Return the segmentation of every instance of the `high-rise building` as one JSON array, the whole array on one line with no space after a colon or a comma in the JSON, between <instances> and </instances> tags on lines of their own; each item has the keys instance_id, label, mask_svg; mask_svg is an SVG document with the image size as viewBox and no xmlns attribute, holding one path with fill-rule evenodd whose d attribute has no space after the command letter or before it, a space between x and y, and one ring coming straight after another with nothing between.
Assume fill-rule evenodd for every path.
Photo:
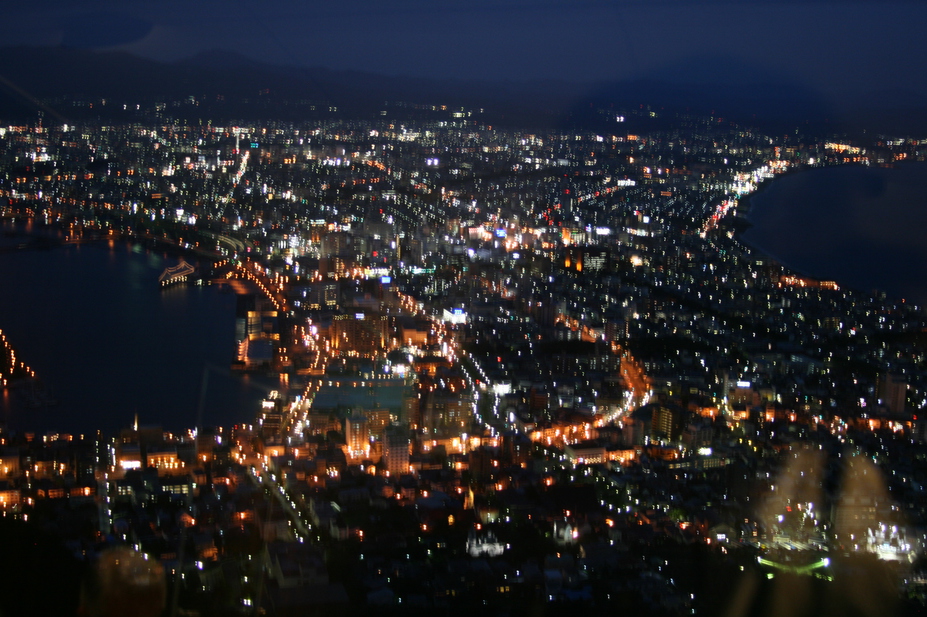
<instances>
[{"instance_id":1,"label":"high-rise building","mask_svg":"<svg viewBox=\"0 0 927 617\"><path fill-rule=\"evenodd\" d=\"M355 250L354 243L354 239L348 232L328 232L322 239L321 244L321 253L326 256L349 257L353 257Z\"/></svg>"},{"instance_id":2,"label":"high-rise building","mask_svg":"<svg viewBox=\"0 0 927 617\"><path fill-rule=\"evenodd\" d=\"M385 429L381 467L391 475L400 475L409 472L410 449L411 442L407 426L400 424L392 424Z\"/></svg>"},{"instance_id":3,"label":"high-rise building","mask_svg":"<svg viewBox=\"0 0 927 617\"><path fill-rule=\"evenodd\" d=\"M345 438L349 456L355 459L362 459L369 455L370 448L368 422L366 416L357 414L347 418L345 422Z\"/></svg>"},{"instance_id":4,"label":"high-rise building","mask_svg":"<svg viewBox=\"0 0 927 617\"><path fill-rule=\"evenodd\" d=\"M457 436L466 431L472 418L473 404L472 396L465 392L453 392L446 390L439 390L428 394L424 399L421 409L421 427L426 438L440 438Z\"/></svg>"},{"instance_id":5,"label":"high-rise building","mask_svg":"<svg viewBox=\"0 0 927 617\"><path fill-rule=\"evenodd\" d=\"M368 432L370 439L383 440L385 430L389 425L393 418L388 409L367 409L362 412L367 421Z\"/></svg>"},{"instance_id":6,"label":"high-rise building","mask_svg":"<svg viewBox=\"0 0 927 617\"><path fill-rule=\"evenodd\" d=\"M306 308L313 309L333 308L338 306L339 296L337 282L332 282L319 282L308 285L302 289L300 295L302 296L301 305Z\"/></svg>"},{"instance_id":7,"label":"high-rise building","mask_svg":"<svg viewBox=\"0 0 927 617\"><path fill-rule=\"evenodd\" d=\"M878 391L878 397L883 405L892 413L901 413L905 410L908 384L902 375L892 374L885 374L879 382Z\"/></svg>"},{"instance_id":8,"label":"high-rise building","mask_svg":"<svg viewBox=\"0 0 927 617\"><path fill-rule=\"evenodd\" d=\"M363 313L337 315L333 320L331 327L331 339L333 348L337 350L343 349L353 351L365 355L376 353L383 349L387 340L387 317L380 315L367 315Z\"/></svg>"},{"instance_id":9,"label":"high-rise building","mask_svg":"<svg viewBox=\"0 0 927 617\"><path fill-rule=\"evenodd\" d=\"M612 318L607 321L605 325L605 339L609 342L618 342L628 340L629 325L627 321L622 319Z\"/></svg>"}]
</instances>

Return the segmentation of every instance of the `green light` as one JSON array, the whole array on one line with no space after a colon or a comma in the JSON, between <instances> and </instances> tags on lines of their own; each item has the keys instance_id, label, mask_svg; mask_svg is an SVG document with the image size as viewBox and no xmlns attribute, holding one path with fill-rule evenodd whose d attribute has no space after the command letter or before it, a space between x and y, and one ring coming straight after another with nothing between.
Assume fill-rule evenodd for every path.
<instances>
[{"instance_id":1,"label":"green light","mask_svg":"<svg viewBox=\"0 0 927 617\"><path fill-rule=\"evenodd\" d=\"M766 559L762 557L758 557L758 564L768 566L776 569L795 574L810 574L814 570L825 567L830 566L830 560L826 557L813 563L800 566L796 566L787 564L782 564Z\"/></svg>"}]
</instances>

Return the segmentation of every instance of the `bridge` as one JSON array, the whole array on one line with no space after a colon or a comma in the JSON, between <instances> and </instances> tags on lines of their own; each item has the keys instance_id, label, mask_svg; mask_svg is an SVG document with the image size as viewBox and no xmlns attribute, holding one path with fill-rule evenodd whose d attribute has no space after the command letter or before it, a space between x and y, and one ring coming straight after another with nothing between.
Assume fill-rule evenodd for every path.
<instances>
[{"instance_id":1,"label":"bridge","mask_svg":"<svg viewBox=\"0 0 927 617\"><path fill-rule=\"evenodd\" d=\"M188 277L195 271L195 267L181 259L178 265L166 268L159 277L159 281L162 287L164 287L178 283L186 282Z\"/></svg>"}]
</instances>

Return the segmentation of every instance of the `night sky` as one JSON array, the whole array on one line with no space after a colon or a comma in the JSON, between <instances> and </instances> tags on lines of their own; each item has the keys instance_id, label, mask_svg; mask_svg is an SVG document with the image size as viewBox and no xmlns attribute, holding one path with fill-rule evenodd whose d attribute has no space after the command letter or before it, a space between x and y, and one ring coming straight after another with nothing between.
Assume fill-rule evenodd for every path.
<instances>
[{"instance_id":1,"label":"night sky","mask_svg":"<svg viewBox=\"0 0 927 617\"><path fill-rule=\"evenodd\" d=\"M176 61L206 50L232 50L253 59L271 63L366 71L407 77L487 79L554 79L581 82L610 82L644 78L671 82L751 87L757 84L778 84L811 92L825 100L863 98L872 94L905 102L927 99L927 39L921 31L927 20L927 2L887 0L876 2L761 0L515 0L344 0L329 2L298 0L96 1L40 0L26 3L8 3L0 12L5 27L2 45L45 45L128 51L155 60Z\"/></svg>"}]
</instances>

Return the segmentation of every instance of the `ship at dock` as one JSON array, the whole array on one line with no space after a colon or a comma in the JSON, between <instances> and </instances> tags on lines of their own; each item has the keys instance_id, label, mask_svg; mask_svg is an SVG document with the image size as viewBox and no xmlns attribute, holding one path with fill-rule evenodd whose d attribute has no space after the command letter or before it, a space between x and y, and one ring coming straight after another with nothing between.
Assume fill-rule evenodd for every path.
<instances>
[{"instance_id":1,"label":"ship at dock","mask_svg":"<svg viewBox=\"0 0 927 617\"><path fill-rule=\"evenodd\" d=\"M159 284L164 288L180 284L185 284L193 280L193 276L196 270L196 268L181 258L180 262L174 266L168 267L163 271L159 277Z\"/></svg>"}]
</instances>

